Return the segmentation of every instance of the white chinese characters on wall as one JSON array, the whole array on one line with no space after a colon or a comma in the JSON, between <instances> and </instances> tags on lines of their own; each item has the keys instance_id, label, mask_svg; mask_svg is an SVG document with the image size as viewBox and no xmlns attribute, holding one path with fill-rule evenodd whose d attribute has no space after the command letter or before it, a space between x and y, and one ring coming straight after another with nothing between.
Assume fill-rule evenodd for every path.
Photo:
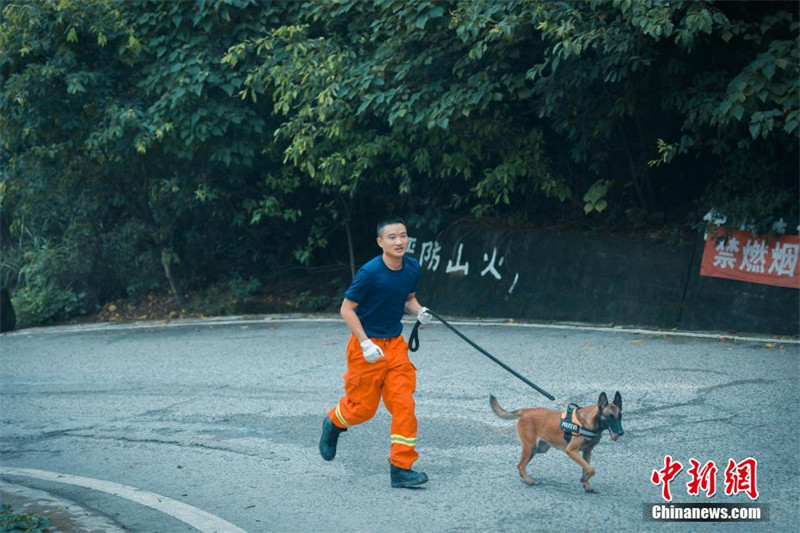
<instances>
[{"instance_id":1,"label":"white chinese characters on wall","mask_svg":"<svg viewBox=\"0 0 800 533\"><path fill-rule=\"evenodd\" d=\"M504 271L503 266L506 259L502 256L498 257L497 247L493 247L491 252L483 252L483 264L479 275L500 282L504 280ZM440 266L442 245L437 241L426 241L421 244L420 251L420 264L422 269L436 272ZM469 262L463 259L464 243L459 243L454 258L448 259L445 268L445 274L463 276L469 276L470 267ZM519 273L515 273L507 294L512 294L519 281ZM413 253L410 243L409 252ZM505 280L511 279L510 273Z\"/></svg>"}]
</instances>

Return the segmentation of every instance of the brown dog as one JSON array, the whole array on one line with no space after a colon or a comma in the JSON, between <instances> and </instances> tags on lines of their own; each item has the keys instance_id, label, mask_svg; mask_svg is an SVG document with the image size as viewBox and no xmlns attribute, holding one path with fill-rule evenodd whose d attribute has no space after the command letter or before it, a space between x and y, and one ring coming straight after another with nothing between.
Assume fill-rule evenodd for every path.
<instances>
[{"instance_id":1,"label":"brown dog","mask_svg":"<svg viewBox=\"0 0 800 533\"><path fill-rule=\"evenodd\" d=\"M536 453L545 453L551 446L565 451L568 456L582 467L583 473L580 479L587 493L597 492L589 485L588 479L595 475L595 469L589 465L593 448L597 445L604 430L608 429L613 440L624 434L621 423L622 415L622 401L620 393L616 392L613 403L609 403L606 393L602 392L599 397L598 403L589 407L577 408L573 411L572 421L565 421L569 430L569 436L565 438L565 431L562 427L562 412L545 408L535 408L519 409L512 412L505 411L494 396L490 394L490 404L494 412L502 419L519 419L517 427L522 446L522 457L517 466L520 475L528 485L535 485L525 469L527 465Z\"/></svg>"}]
</instances>

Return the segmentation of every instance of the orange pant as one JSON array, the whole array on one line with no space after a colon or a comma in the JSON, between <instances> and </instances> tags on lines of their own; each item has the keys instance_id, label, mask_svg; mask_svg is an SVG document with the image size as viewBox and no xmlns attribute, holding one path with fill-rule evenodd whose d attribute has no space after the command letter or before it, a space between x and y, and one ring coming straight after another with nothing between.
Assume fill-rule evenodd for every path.
<instances>
[{"instance_id":1,"label":"orange pant","mask_svg":"<svg viewBox=\"0 0 800 533\"><path fill-rule=\"evenodd\" d=\"M345 394L328 414L335 425L341 428L346 428L360 424L372 418L376 412L381 398L391 415L390 462L400 468L409 469L418 456L416 450L417 422L413 395L416 387L416 370L408 357L408 346L402 336L386 339L373 338L372 340L383 350L385 356L374 363L365 361L359 341L351 335L347 348L347 371L344 375L345 387Z\"/></svg>"}]
</instances>

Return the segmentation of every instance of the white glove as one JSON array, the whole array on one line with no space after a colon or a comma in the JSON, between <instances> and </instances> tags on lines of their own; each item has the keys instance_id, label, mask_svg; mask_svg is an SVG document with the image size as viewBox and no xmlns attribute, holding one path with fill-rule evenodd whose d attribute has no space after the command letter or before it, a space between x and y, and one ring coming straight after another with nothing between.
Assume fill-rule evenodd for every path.
<instances>
[{"instance_id":1,"label":"white glove","mask_svg":"<svg viewBox=\"0 0 800 533\"><path fill-rule=\"evenodd\" d=\"M375 344L370 338L360 343L363 353L365 359L370 363L374 363L378 361L384 354L380 347Z\"/></svg>"},{"instance_id":2,"label":"white glove","mask_svg":"<svg viewBox=\"0 0 800 533\"><path fill-rule=\"evenodd\" d=\"M422 324L426 324L432 321L433 317L429 311L427 307L422 307L418 313L416 319Z\"/></svg>"}]
</instances>

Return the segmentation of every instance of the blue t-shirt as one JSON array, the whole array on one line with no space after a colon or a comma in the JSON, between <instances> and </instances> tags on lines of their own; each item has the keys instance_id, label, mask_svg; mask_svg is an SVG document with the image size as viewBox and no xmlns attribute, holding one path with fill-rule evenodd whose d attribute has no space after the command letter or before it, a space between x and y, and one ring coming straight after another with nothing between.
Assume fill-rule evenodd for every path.
<instances>
[{"instance_id":1,"label":"blue t-shirt","mask_svg":"<svg viewBox=\"0 0 800 533\"><path fill-rule=\"evenodd\" d=\"M358 304L356 312L368 337L386 338L395 337L403 333L401 320L405 311L405 304L409 294L415 292L420 273L420 265L418 260L404 255L402 269L395 271L391 270L384 262L381 254L362 266L358 271L351 285L345 294L345 298Z\"/></svg>"}]
</instances>

